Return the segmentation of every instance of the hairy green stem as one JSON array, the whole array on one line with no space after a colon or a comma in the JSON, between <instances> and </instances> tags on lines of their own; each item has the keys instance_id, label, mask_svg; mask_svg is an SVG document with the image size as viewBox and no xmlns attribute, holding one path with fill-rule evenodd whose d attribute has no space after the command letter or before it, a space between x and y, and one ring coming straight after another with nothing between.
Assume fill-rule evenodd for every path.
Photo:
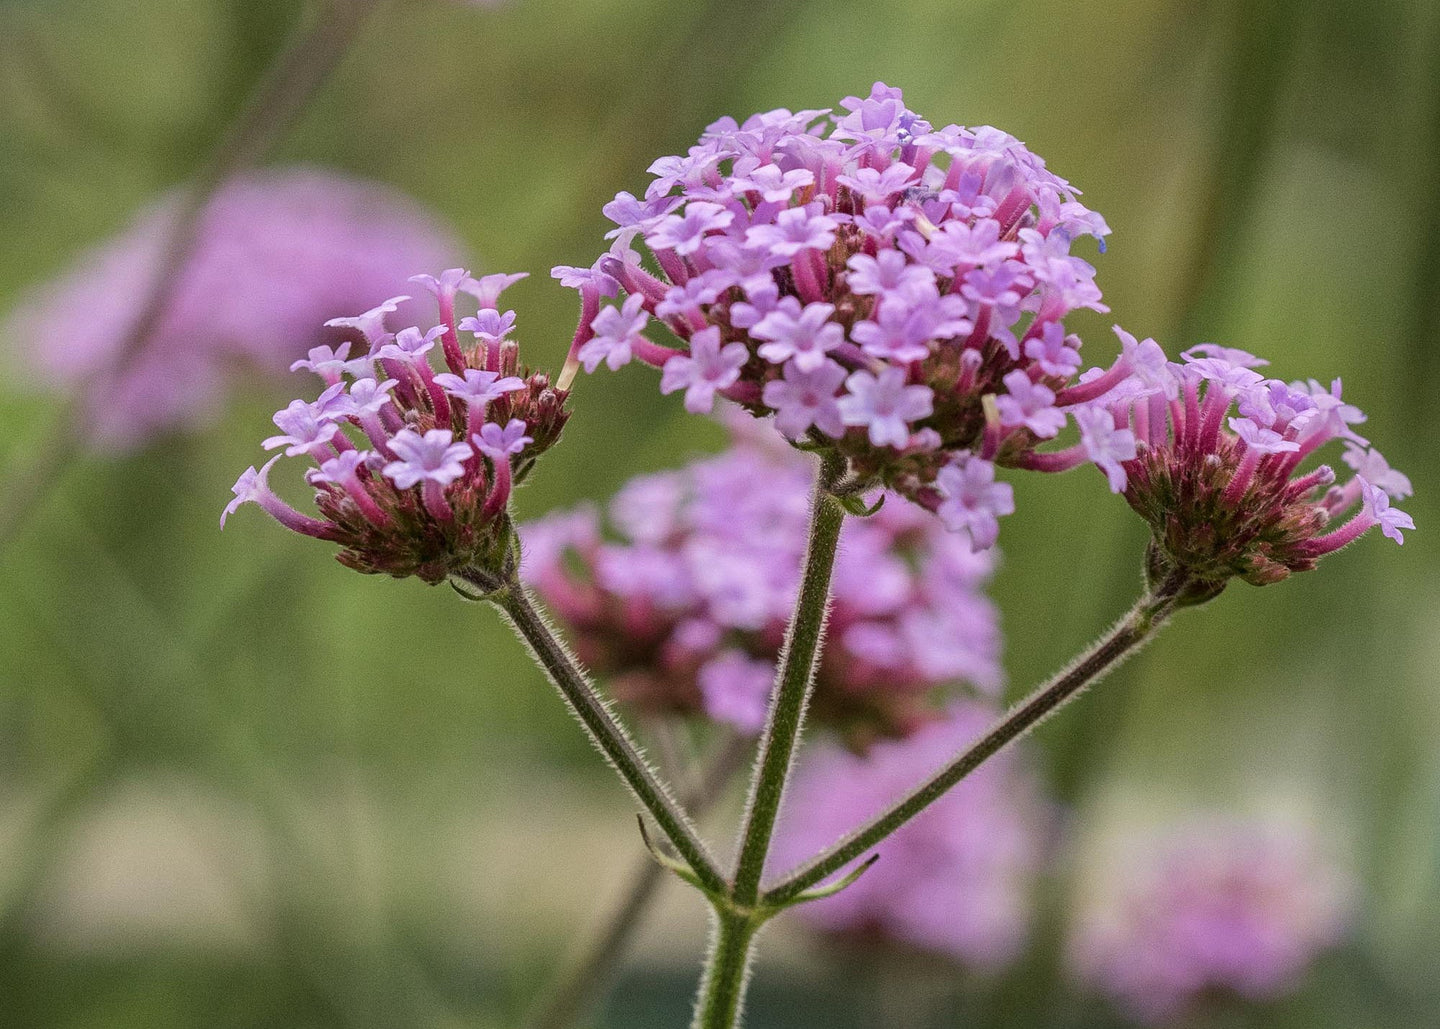
<instances>
[{"instance_id":1,"label":"hairy green stem","mask_svg":"<svg viewBox=\"0 0 1440 1029\"><path fill-rule=\"evenodd\" d=\"M525 1029L563 1029L570 1026L599 1000L611 982L664 877L665 869L648 855L643 855L632 874L629 887L596 935L586 943L577 960L565 970L525 1021ZM682 796L688 811L697 819L717 801L733 778L749 746L748 741L738 735L722 742L701 772L695 788Z\"/></svg>"},{"instance_id":2,"label":"hairy green stem","mask_svg":"<svg viewBox=\"0 0 1440 1029\"><path fill-rule=\"evenodd\" d=\"M763 902L767 907L785 904L849 864L904 825L1009 743L1019 738L1138 649L1168 620L1187 585L1184 577L1176 574L1146 593L1117 624L1076 661L1013 708L983 736L915 790L853 834L798 869L764 895Z\"/></svg>"},{"instance_id":3,"label":"hairy green stem","mask_svg":"<svg viewBox=\"0 0 1440 1029\"><path fill-rule=\"evenodd\" d=\"M726 891L727 883L687 814L674 798L670 790L649 765L578 662L539 612L525 587L513 581L489 592L487 598L497 605L603 753L696 876L705 892L714 895Z\"/></svg>"},{"instance_id":4,"label":"hairy green stem","mask_svg":"<svg viewBox=\"0 0 1440 1029\"><path fill-rule=\"evenodd\" d=\"M785 786L788 780L818 664L829 605L829 592L837 545L845 513L840 501L829 491L829 469L821 467L813 492L809 539L799 593L780 659L780 666L752 778L731 896L738 905L751 908L756 903L766 860Z\"/></svg>"},{"instance_id":5,"label":"hairy green stem","mask_svg":"<svg viewBox=\"0 0 1440 1029\"><path fill-rule=\"evenodd\" d=\"M693 1029L731 1029L739 1024L755 935L774 910L759 906L760 885L781 802L792 767L818 665L829 607L830 584L845 508L833 489L844 468L839 462L826 461L818 470L812 498L809 537L798 595L779 661L779 667L750 785L733 882L726 894L713 897L714 928L696 1001Z\"/></svg>"},{"instance_id":6,"label":"hairy green stem","mask_svg":"<svg viewBox=\"0 0 1440 1029\"><path fill-rule=\"evenodd\" d=\"M692 1029L731 1029L739 1024L748 979L752 945L761 923L752 912L732 909L718 904L714 914L714 925L703 978L700 987Z\"/></svg>"}]
</instances>

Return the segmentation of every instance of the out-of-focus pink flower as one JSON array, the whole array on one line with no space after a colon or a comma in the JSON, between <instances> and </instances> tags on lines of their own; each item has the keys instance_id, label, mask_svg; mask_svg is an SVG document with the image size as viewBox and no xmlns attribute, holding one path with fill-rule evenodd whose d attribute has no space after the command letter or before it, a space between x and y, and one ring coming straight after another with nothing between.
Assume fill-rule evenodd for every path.
<instances>
[{"instance_id":1,"label":"out-of-focus pink flower","mask_svg":"<svg viewBox=\"0 0 1440 1029\"><path fill-rule=\"evenodd\" d=\"M1044 859L1051 814L1025 761L1023 748L1001 752L875 849L881 859L858 880L835 896L805 904L796 910L814 925L833 932L885 938L944 954L982 970L997 970L1019 954L1030 921L1032 885ZM881 741L862 756L825 744L804 755L787 799L771 867L777 870L800 864L873 817L944 764L988 727L995 715L986 703L968 702L953 705L944 718L903 741Z\"/></svg>"},{"instance_id":2,"label":"out-of-focus pink flower","mask_svg":"<svg viewBox=\"0 0 1440 1029\"><path fill-rule=\"evenodd\" d=\"M453 264L459 247L451 231L416 203L390 187L325 170L304 167L260 170L236 178L217 191L200 219L197 244L144 347L118 376L109 371L151 292L181 200L169 195L142 211L123 233L91 250L59 278L37 289L4 324L3 338L25 364L54 385L74 388L94 376L95 399L86 409L92 442L110 450L140 446L160 432L201 423L218 412L217 394L235 364L278 374L318 345L340 343L348 334L321 325L336 310L362 310L402 290L412 269ZM430 300L399 315L416 322Z\"/></svg>"},{"instance_id":3,"label":"out-of-focus pink flower","mask_svg":"<svg viewBox=\"0 0 1440 1029\"><path fill-rule=\"evenodd\" d=\"M775 664L798 587L807 537L812 464L752 418L731 418L736 440L732 450L673 471L637 477L622 489L610 506L611 539L605 539L596 512L556 514L521 527L526 552L521 574L571 628L581 656L626 700L654 710L705 714L747 733L761 730ZM811 713L861 747L877 735L904 735L937 716L936 689L962 683L990 695L1000 687L998 614L982 590L995 562L921 510L890 497L878 514L846 521L834 569L828 645L820 665Z\"/></svg>"},{"instance_id":4,"label":"out-of-focus pink flower","mask_svg":"<svg viewBox=\"0 0 1440 1029\"><path fill-rule=\"evenodd\" d=\"M1156 1025L1178 1020L1201 995L1226 993L1251 1000L1272 999L1295 987L1303 972L1321 950L1336 943L1345 927L1351 886L1343 872L1324 856L1309 832L1293 825L1257 819L1198 819L1161 834L1139 836L1118 846L1130 859L1111 870L1081 909L1070 945L1070 963L1079 977L1112 997L1135 1018Z\"/></svg>"}]
</instances>

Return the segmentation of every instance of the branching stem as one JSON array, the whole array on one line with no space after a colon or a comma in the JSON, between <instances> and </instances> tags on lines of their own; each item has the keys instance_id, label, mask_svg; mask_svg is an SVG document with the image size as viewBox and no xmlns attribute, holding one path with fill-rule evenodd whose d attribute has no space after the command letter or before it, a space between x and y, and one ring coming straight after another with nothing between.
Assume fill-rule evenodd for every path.
<instances>
[{"instance_id":1,"label":"branching stem","mask_svg":"<svg viewBox=\"0 0 1440 1029\"><path fill-rule=\"evenodd\" d=\"M783 905L840 870L900 828L1008 744L1022 736L1132 654L1168 620L1189 584L1178 573L1147 592L1121 620L1076 661L1009 711L987 733L911 793L844 840L801 867L763 895L764 905Z\"/></svg>"}]
</instances>

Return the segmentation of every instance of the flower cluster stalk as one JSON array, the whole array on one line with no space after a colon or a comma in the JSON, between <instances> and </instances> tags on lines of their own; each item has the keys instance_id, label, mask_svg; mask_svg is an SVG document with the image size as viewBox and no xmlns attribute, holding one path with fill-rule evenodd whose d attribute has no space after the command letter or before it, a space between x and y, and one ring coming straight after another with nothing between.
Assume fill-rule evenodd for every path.
<instances>
[{"instance_id":1,"label":"flower cluster stalk","mask_svg":"<svg viewBox=\"0 0 1440 1029\"><path fill-rule=\"evenodd\" d=\"M822 646L832 572L845 509L834 490L838 470L835 462L827 459L819 469L812 499L811 522L803 575L786 640L751 783L733 883L727 895L713 899L715 911L711 943L696 1003L694 1029L725 1029L739 1024L755 936L765 921L780 909L758 906L760 885L783 795L791 771Z\"/></svg>"},{"instance_id":2,"label":"flower cluster stalk","mask_svg":"<svg viewBox=\"0 0 1440 1029\"><path fill-rule=\"evenodd\" d=\"M822 647L836 548L847 507L835 463L826 461L816 479L804 571L752 777L734 875L727 879L718 869L685 810L643 758L577 662L538 611L525 588L514 581L495 581L485 576L463 577L502 610L599 746L670 841L714 909L713 932L696 1001L693 1029L732 1029L740 1024L755 939L766 921L785 908L842 888L863 866L835 885L821 885L892 834L1009 744L1019 738L1145 644L1178 608L1210 599L1182 569L1156 579L1130 612L1076 661L1028 697L941 770L866 826L798 869L768 891L761 888L770 843L804 723L807 702ZM625 938L654 886L647 876L638 879L611 928ZM582 980L577 991L581 1004L590 985Z\"/></svg>"},{"instance_id":3,"label":"flower cluster stalk","mask_svg":"<svg viewBox=\"0 0 1440 1029\"><path fill-rule=\"evenodd\" d=\"M780 662L780 670L760 744L745 817L732 894L737 905L754 906L784 790L790 774L820 654L829 602L830 581L845 510L831 491L832 466L821 467L812 499L811 527L802 580Z\"/></svg>"},{"instance_id":4,"label":"flower cluster stalk","mask_svg":"<svg viewBox=\"0 0 1440 1029\"><path fill-rule=\"evenodd\" d=\"M525 587L514 581L499 580L475 570L459 577L480 596L498 606L599 747L661 829L715 909L715 930L697 1003L695 1025L704 1029L735 1026L741 1009L754 937L762 925L784 906L759 905L761 880L786 782L789 778L821 649L837 545L846 509L838 489L840 462L823 461L815 485L804 571L751 781L735 874L729 880L720 872L687 813L643 757L577 661L538 610ZM631 901L644 892L643 882L632 891ZM631 914L621 911L621 924Z\"/></svg>"},{"instance_id":5,"label":"flower cluster stalk","mask_svg":"<svg viewBox=\"0 0 1440 1029\"><path fill-rule=\"evenodd\" d=\"M829 850L813 859L763 895L764 904L783 905L837 872L904 825L1007 745L1018 739L1136 651L1154 635L1184 601L1188 581L1177 573L1146 592L1131 610L1074 663L1029 695L964 752L901 800Z\"/></svg>"},{"instance_id":6,"label":"flower cluster stalk","mask_svg":"<svg viewBox=\"0 0 1440 1029\"><path fill-rule=\"evenodd\" d=\"M525 587L513 582L500 585L486 596L501 609L515 630L610 763L616 769L707 893L717 893L727 888L723 876L688 815L653 770L574 657L539 612Z\"/></svg>"},{"instance_id":7,"label":"flower cluster stalk","mask_svg":"<svg viewBox=\"0 0 1440 1029\"><path fill-rule=\"evenodd\" d=\"M741 903L738 888L725 903L717 903L715 929L697 1004L694 1029L728 1029L739 1024L753 940L760 926L776 912L805 899L805 892L844 868L904 825L1007 745L1020 737L1134 652L1156 632L1187 599L1188 579L1178 572L1152 587L1126 616L1069 667L1024 700L973 745L902 800L842 842L806 864L773 888ZM804 593L796 613L797 624L823 616L823 603ZM755 796L777 797L783 790L783 781L756 782ZM779 774L779 762L760 766L760 780ZM817 535L825 530L822 520L817 516Z\"/></svg>"},{"instance_id":8,"label":"flower cluster stalk","mask_svg":"<svg viewBox=\"0 0 1440 1029\"><path fill-rule=\"evenodd\" d=\"M739 1026L745 991L748 984L753 943L760 924L754 912L730 910L717 906L710 946L697 1000L693 1029L728 1029Z\"/></svg>"}]
</instances>

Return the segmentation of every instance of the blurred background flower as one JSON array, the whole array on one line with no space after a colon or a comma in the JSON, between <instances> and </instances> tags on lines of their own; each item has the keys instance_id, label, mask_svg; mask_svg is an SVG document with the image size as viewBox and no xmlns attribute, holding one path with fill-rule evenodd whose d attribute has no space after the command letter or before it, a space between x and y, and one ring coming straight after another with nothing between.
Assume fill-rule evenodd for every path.
<instances>
[{"instance_id":1,"label":"blurred background flower","mask_svg":"<svg viewBox=\"0 0 1440 1029\"><path fill-rule=\"evenodd\" d=\"M391 187L316 168L285 168L251 172L225 183L208 202L196 227L197 241L152 331L128 368L112 370L162 268L181 198L165 198L143 211L125 231L81 256L59 279L37 288L0 329L15 365L35 371L44 384L78 389L95 376L86 405L93 444L112 450L137 446L166 431L215 419L223 412L226 380L230 372L276 375L316 344L339 342L342 334L322 324L337 311L364 310L401 291L413 271L454 262L460 246L437 218ZM433 303L413 302L393 316L400 325L434 318Z\"/></svg>"},{"instance_id":2,"label":"blurred background flower","mask_svg":"<svg viewBox=\"0 0 1440 1029\"><path fill-rule=\"evenodd\" d=\"M581 657L619 698L650 714L701 714L751 737L763 729L774 670L797 591L806 547L813 462L737 411L727 420L736 443L721 455L630 480L609 503L609 539L593 507L553 513L521 528L526 554L522 573L566 627ZM919 510L888 493L875 515L845 525L833 576L828 645L818 670L810 717L862 749L879 736L906 736L943 715L942 687L964 687L992 696L1002 684L996 611L982 591L997 561Z\"/></svg>"},{"instance_id":3,"label":"blurred background flower","mask_svg":"<svg viewBox=\"0 0 1440 1029\"><path fill-rule=\"evenodd\" d=\"M1067 972L1066 939L1092 876L1089 840L1132 841L1131 826L1183 823L1185 810L1239 811L1258 785L1285 783L1354 873L1347 928L1299 980L1262 1007L1201 1007L1188 1024L1344 1029L1367 1024L1424 1029L1440 1002L1433 956L1440 941L1440 613L1436 462L1429 446L1440 376L1440 9L1419 0L1064 4L1058 0L797 4L519 1L492 8L437 2L381 6L259 176L302 165L414 197L443 244L400 276L476 259L533 273L506 293L535 366L558 371L575 329L575 298L543 271L586 261L609 226L600 209L721 115L822 106L886 80L935 121L1003 127L1077 182L1114 231L1096 277L1126 328L1176 348L1210 340L1266 354L1278 369L1344 379L1346 395L1370 414L1365 434L1414 484L1405 508L1421 527L1402 550L1370 537L1308 574L1260 591L1236 584L1038 732L1028 757L1075 844L1037 880L1026 943L998 976L959 975L953 960L873 948L837 959L796 916L769 929L750 1008L754 1027L969 1026L1115 1027L1131 1022L1124 1008ZM503 627L439 589L353 577L304 541L251 518L216 533L216 511L290 384L239 371L220 420L135 451L70 460L0 553L0 970L10 1022L26 1026L515 1026L583 923L598 918L637 852L631 807ZM18 319L40 284L56 281L195 173L306 9L280 0L159 0L149 3L0 2L0 307ZM1005 681L1015 693L1049 673L1126 608L1137 589L1146 527L1093 476L1017 476L1001 567L988 589L1001 614ZM637 374L582 378L565 440L517 495L520 519L607 499L627 480L720 449L727 435ZM703 904L672 888L595 1024L631 1028L684 1025L704 931ZM58 395L35 371L42 353L83 368L82 348L11 336L0 395L0 470L39 450ZM408 289L324 300L283 359L247 333L240 350L279 364L304 357L322 320ZM1081 310L1071 319L1096 364L1116 353L1107 318Z\"/></svg>"},{"instance_id":4,"label":"blurred background flower","mask_svg":"<svg viewBox=\"0 0 1440 1029\"><path fill-rule=\"evenodd\" d=\"M1069 953L1075 973L1139 1020L1160 1025L1192 1020L1208 1005L1272 1001L1298 989L1317 956L1339 942L1349 921L1353 885L1334 855L1322 853L1314 828L1270 818L1192 815L1187 821L1107 841L1110 859L1078 909Z\"/></svg>"},{"instance_id":5,"label":"blurred background flower","mask_svg":"<svg viewBox=\"0 0 1440 1029\"><path fill-rule=\"evenodd\" d=\"M1003 752L875 850L880 860L856 882L836 896L812 902L799 911L808 922L862 945L889 943L935 951L982 972L994 973L1018 957L1030 925L1037 876L1047 855L1051 815L1027 761L1025 746ZM877 814L983 734L997 716L990 704L963 702L952 705L942 718L902 741L882 741L862 757L831 746L813 749L797 772L772 862L777 871L799 865Z\"/></svg>"}]
</instances>

